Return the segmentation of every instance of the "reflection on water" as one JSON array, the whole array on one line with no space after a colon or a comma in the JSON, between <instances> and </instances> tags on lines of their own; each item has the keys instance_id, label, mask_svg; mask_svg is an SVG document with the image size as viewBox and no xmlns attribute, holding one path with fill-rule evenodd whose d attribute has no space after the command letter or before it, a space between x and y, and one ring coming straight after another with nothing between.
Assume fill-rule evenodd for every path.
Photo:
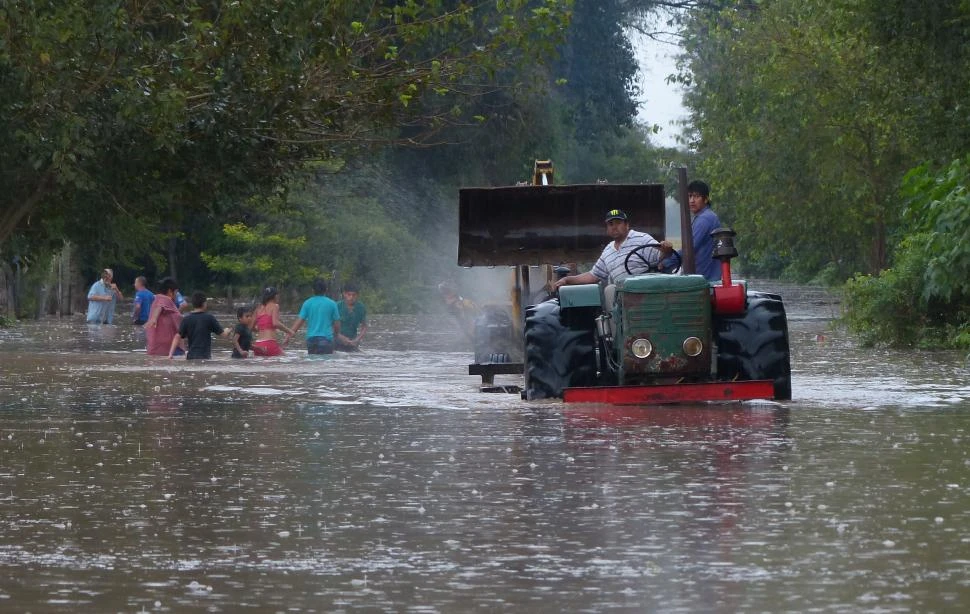
<instances>
[{"instance_id":1,"label":"reflection on water","mask_svg":"<svg viewBox=\"0 0 970 614\"><path fill-rule=\"evenodd\" d=\"M311 360L297 350L279 359L233 361L219 339L215 360L193 363L145 357L133 328L89 327L73 322L32 323L0 333L0 566L0 609L20 611L283 611L451 611L490 610L585 611L953 611L970 601L970 459L970 388L962 356L861 352L832 328L824 312L796 305L791 311L795 402L642 408L526 403L514 395L479 394L460 338L424 319L373 318L374 337L363 353Z\"/></svg>"}]
</instances>

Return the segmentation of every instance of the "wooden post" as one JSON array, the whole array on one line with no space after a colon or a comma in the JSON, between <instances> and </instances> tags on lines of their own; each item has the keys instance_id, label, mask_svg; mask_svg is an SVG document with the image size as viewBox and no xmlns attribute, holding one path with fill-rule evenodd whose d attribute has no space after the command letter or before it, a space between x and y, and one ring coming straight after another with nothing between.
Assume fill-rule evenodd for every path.
<instances>
[{"instance_id":1,"label":"wooden post","mask_svg":"<svg viewBox=\"0 0 970 614\"><path fill-rule=\"evenodd\" d=\"M685 166L678 168L678 197L681 207L680 213L681 221L682 245L681 256L682 254L682 269L684 273L693 274L696 272L695 264L694 249L692 237L692 229L691 216L688 203L687 186L688 182L687 177L687 170Z\"/></svg>"}]
</instances>

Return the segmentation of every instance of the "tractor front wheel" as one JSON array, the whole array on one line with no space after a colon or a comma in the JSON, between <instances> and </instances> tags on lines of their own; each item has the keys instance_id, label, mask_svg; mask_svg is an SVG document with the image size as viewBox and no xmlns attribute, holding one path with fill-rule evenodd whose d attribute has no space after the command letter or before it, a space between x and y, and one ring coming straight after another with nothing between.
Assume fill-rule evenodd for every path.
<instances>
[{"instance_id":1,"label":"tractor front wheel","mask_svg":"<svg viewBox=\"0 0 970 614\"><path fill-rule=\"evenodd\" d=\"M791 376L789 339L786 315L782 300L778 295L761 292L749 292L747 296L747 309L745 314L738 316L715 316L714 320L716 345L718 349L717 366L719 380L772 380L774 384L774 395L777 400L791 400Z\"/></svg>"},{"instance_id":2,"label":"tractor front wheel","mask_svg":"<svg viewBox=\"0 0 970 614\"><path fill-rule=\"evenodd\" d=\"M596 362L594 344L594 334L592 330L572 330L562 324L560 318L560 307L557 299L527 308L525 328L525 399L562 398L564 388L572 386L590 386L596 382Z\"/></svg>"}]
</instances>

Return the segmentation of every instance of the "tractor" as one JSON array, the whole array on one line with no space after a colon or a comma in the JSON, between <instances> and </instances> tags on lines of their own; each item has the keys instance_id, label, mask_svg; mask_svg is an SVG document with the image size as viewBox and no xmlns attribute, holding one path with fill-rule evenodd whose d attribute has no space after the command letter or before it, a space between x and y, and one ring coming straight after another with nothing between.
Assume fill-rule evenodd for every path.
<instances>
[{"instance_id":1,"label":"tractor","mask_svg":"<svg viewBox=\"0 0 970 614\"><path fill-rule=\"evenodd\" d=\"M748 289L747 282L732 279L730 260L737 256L732 229L722 228L714 231L714 257L721 261L722 281L713 283L694 273L689 214L686 205L686 170L681 169L680 188L683 271L677 274L653 272L634 274L643 268L637 260L647 261L645 251L659 246L648 245L629 254L624 265L630 275L610 285L595 284L563 286L550 296L532 294L530 280L544 278L546 291L568 263L593 262L606 243L601 216L610 209L623 209L630 217L631 225L660 241L666 234L666 200L663 185L554 185L550 183L498 188L467 188L460 191L459 230L459 264L463 266L512 266L514 274L510 322L503 322L503 331L524 342L523 363L504 363L496 373L523 372L524 378L523 399L561 398L567 402L598 402L616 404L646 404L756 399L791 399L790 353L786 313L780 295ZM471 365L468 372L484 374L489 363ZM478 327L495 326L483 318Z\"/></svg>"}]
</instances>

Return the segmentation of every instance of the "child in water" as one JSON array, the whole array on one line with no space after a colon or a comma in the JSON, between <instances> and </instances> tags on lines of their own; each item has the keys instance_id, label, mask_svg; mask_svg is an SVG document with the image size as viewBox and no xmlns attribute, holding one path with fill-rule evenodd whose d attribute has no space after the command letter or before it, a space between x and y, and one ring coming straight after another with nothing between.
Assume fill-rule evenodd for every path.
<instances>
[{"instance_id":1,"label":"child in water","mask_svg":"<svg viewBox=\"0 0 970 614\"><path fill-rule=\"evenodd\" d=\"M256 332L256 339L253 344L253 352L255 356L270 357L283 355L283 348L278 344L276 328L286 332L289 336L293 336L293 331L282 323L279 318L278 290L273 287L266 287L263 292L261 305L256 308L253 321Z\"/></svg>"},{"instance_id":2,"label":"child in water","mask_svg":"<svg viewBox=\"0 0 970 614\"><path fill-rule=\"evenodd\" d=\"M247 358L252 347L253 338L251 328L253 321L253 308L249 306L238 307L236 311L238 322L234 329L232 358Z\"/></svg>"},{"instance_id":3,"label":"child in water","mask_svg":"<svg viewBox=\"0 0 970 614\"><path fill-rule=\"evenodd\" d=\"M222 328L217 319L211 314L207 312L207 298L203 292L195 292L191 298L193 310L183 318L178 331L172 342L168 357L173 358L174 352L184 338L188 341L188 348L186 359L211 359L211 333L225 337L229 335L229 331Z\"/></svg>"}]
</instances>

